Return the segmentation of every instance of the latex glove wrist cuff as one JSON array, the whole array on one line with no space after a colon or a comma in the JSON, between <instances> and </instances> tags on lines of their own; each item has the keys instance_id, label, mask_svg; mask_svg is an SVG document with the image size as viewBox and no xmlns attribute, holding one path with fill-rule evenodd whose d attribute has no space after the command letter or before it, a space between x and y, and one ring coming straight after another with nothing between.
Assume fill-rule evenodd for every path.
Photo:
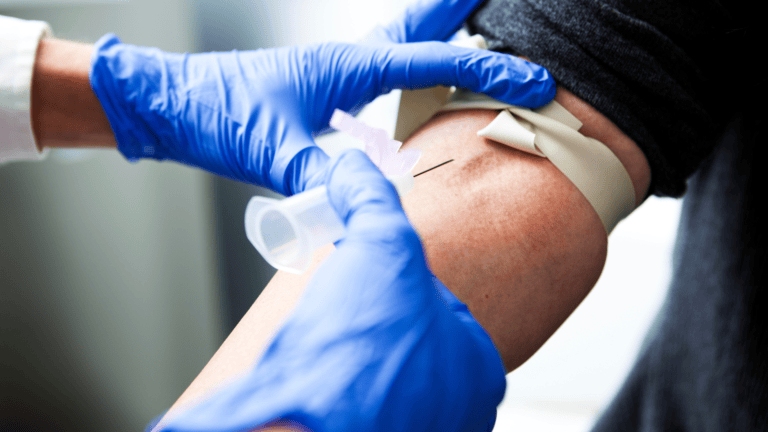
<instances>
[{"instance_id":1,"label":"latex glove wrist cuff","mask_svg":"<svg viewBox=\"0 0 768 432\"><path fill-rule=\"evenodd\" d=\"M140 120L135 103L137 96L144 95L150 91L147 72L154 69L161 78L159 61L151 61L162 54L158 50L124 45L115 34L106 34L95 45L91 64L90 79L92 88L100 102L114 133L118 149L128 160L133 161L143 158L162 160L169 158L168 149L164 148L158 138L145 123ZM125 69L119 64L124 55L138 55L144 57L142 62L132 61L132 69ZM147 81L147 84L137 83L138 80ZM115 71L122 72L117 76L113 75ZM128 50L139 50L133 54ZM141 64L142 70L135 69Z\"/></svg>"}]
</instances>

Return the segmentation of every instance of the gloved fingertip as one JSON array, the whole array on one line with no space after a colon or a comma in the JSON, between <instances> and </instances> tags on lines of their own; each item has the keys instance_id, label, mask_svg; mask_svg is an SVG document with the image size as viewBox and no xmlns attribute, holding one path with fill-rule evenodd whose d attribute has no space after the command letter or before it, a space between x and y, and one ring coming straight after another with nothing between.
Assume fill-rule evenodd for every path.
<instances>
[{"instance_id":1,"label":"gloved fingertip","mask_svg":"<svg viewBox=\"0 0 768 432\"><path fill-rule=\"evenodd\" d=\"M551 102L554 98L556 94L557 88L556 82L545 68L546 76L534 83L529 94L529 100L525 106L532 108L538 108Z\"/></svg>"},{"instance_id":2,"label":"gloved fingertip","mask_svg":"<svg viewBox=\"0 0 768 432\"><path fill-rule=\"evenodd\" d=\"M531 94L535 96L533 101L536 105L531 107L534 108L545 105L555 98L557 87L556 83L550 72L544 67L534 63L528 62L531 65L537 68L535 89Z\"/></svg>"},{"instance_id":3,"label":"gloved fingertip","mask_svg":"<svg viewBox=\"0 0 768 432\"><path fill-rule=\"evenodd\" d=\"M299 193L323 185L328 167L329 156L319 147L313 143L300 152L294 160L296 166L291 170L296 174L292 177L291 194Z\"/></svg>"},{"instance_id":4,"label":"gloved fingertip","mask_svg":"<svg viewBox=\"0 0 768 432\"><path fill-rule=\"evenodd\" d=\"M547 104L553 99L556 93L556 82L548 70L542 66L527 60L503 54L494 54L489 59L494 65L487 68L495 73L490 79L488 84L491 88L503 83L506 87L502 94L495 95L490 92L488 94L510 104L531 108L537 108ZM496 66L506 65L497 69ZM503 56L504 60L497 57Z\"/></svg>"},{"instance_id":5,"label":"gloved fingertip","mask_svg":"<svg viewBox=\"0 0 768 432\"><path fill-rule=\"evenodd\" d=\"M270 184L266 186L288 197L322 185L325 178L329 157L321 148L317 146L311 136L300 135L291 141L292 146L283 146L274 158L269 174Z\"/></svg>"},{"instance_id":6,"label":"gloved fingertip","mask_svg":"<svg viewBox=\"0 0 768 432\"><path fill-rule=\"evenodd\" d=\"M394 211L402 212L399 197L394 187L383 175L363 151L352 149L344 152L332 159L327 172L326 183L330 201L340 218L347 224L351 223L351 219L361 213L368 213L378 216L383 216Z\"/></svg>"}]
</instances>

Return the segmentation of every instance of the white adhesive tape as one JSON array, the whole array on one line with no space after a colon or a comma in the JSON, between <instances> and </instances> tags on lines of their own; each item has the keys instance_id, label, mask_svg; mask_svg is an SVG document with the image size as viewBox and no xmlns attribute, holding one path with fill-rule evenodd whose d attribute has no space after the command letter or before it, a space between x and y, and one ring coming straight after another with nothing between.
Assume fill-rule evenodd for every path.
<instances>
[{"instance_id":1,"label":"white adhesive tape","mask_svg":"<svg viewBox=\"0 0 768 432\"><path fill-rule=\"evenodd\" d=\"M396 140L403 141L414 131L440 110L481 109L502 110L488 126L479 131L478 135L529 153L548 158L584 195L598 214L607 234L634 209L635 193L632 181L622 163L606 145L577 131L583 126L579 120L555 101L534 111L501 102L484 95L462 90L437 87L415 91L403 91L398 116L395 135Z\"/></svg>"}]
</instances>

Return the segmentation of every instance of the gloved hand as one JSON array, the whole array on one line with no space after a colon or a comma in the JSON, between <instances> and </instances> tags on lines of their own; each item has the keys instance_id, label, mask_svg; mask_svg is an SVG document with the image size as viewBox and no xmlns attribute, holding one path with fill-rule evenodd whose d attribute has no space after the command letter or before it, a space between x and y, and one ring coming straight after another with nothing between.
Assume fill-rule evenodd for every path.
<instances>
[{"instance_id":1,"label":"gloved hand","mask_svg":"<svg viewBox=\"0 0 768 432\"><path fill-rule=\"evenodd\" d=\"M489 336L459 300L428 270L420 240L404 214L397 192L363 153L352 149L331 162L326 182L330 201L346 226L346 236L315 274L297 308L278 333L251 374L167 424L164 431L245 431L277 418L299 422L315 432L348 431L491 431L505 388L505 368Z\"/></svg>"},{"instance_id":2,"label":"gloved hand","mask_svg":"<svg viewBox=\"0 0 768 432\"><path fill-rule=\"evenodd\" d=\"M169 54L159 50L122 44L114 35L107 35L96 44L90 74L92 88L100 101L115 134L119 149L129 161L141 158L168 159L198 167L226 177L267 187L289 196L317 184L316 175L328 158L314 143L313 135L326 128L334 108L351 111L396 88L420 88L438 85L457 85L517 105L533 107L545 104L554 96L555 84L545 69L508 55L454 47L438 42L410 43L449 38L482 0L428 0L412 7L396 22L373 33L367 40L368 45L335 43L240 52L193 54Z\"/></svg>"}]
</instances>

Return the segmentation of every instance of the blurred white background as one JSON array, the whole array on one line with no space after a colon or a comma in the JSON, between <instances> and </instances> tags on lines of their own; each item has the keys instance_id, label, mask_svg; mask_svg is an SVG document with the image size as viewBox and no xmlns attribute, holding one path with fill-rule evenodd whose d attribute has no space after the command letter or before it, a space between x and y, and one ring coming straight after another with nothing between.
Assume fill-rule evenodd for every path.
<instances>
[{"instance_id":1,"label":"blurred white background","mask_svg":"<svg viewBox=\"0 0 768 432\"><path fill-rule=\"evenodd\" d=\"M55 153L42 163L9 165L0 169L0 313L2 353L0 360L0 430L136 430L169 406L194 377L230 329L255 298L272 273L245 241L241 219L248 197L262 191L168 163L142 162L132 166L113 151L88 151L84 153ZM621 383L665 295L681 202L652 198L612 233L607 264L598 285L571 317L531 360L508 376L508 391L499 411L496 431L586 431ZM48 21L59 37L89 42L108 32L116 33L127 43L157 46L170 52L245 49L332 40L355 41L376 24L392 20L409 1L376 2L368 0L283 1L197 0L68 1L0 0L0 14ZM395 91L370 105L359 115L364 121L392 131L398 98ZM344 139L331 134L318 141L329 149L350 144Z\"/></svg>"}]
</instances>

